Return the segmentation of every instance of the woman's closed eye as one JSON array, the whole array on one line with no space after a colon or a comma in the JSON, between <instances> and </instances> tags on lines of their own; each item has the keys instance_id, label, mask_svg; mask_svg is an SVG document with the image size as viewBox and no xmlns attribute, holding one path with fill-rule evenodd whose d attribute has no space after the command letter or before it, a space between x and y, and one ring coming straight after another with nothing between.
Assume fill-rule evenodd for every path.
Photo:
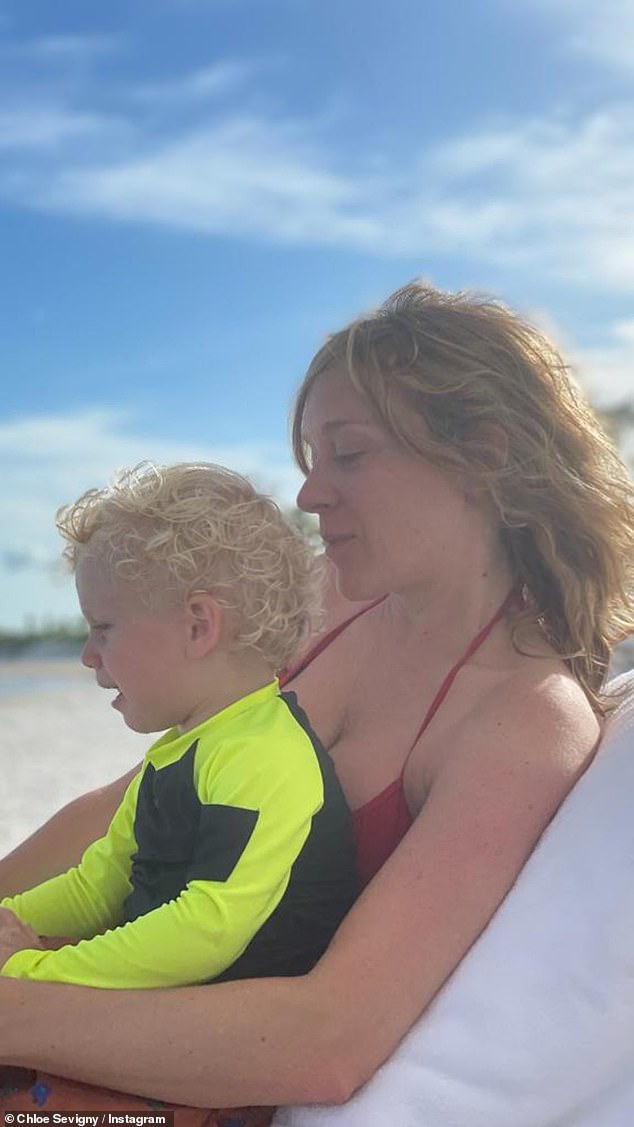
<instances>
[{"instance_id":1,"label":"woman's closed eye","mask_svg":"<svg viewBox=\"0 0 634 1127\"><path fill-rule=\"evenodd\" d=\"M365 452L364 450L345 450L343 451L335 451L333 454L333 460L340 466L344 467L353 465L356 461L362 457Z\"/></svg>"}]
</instances>

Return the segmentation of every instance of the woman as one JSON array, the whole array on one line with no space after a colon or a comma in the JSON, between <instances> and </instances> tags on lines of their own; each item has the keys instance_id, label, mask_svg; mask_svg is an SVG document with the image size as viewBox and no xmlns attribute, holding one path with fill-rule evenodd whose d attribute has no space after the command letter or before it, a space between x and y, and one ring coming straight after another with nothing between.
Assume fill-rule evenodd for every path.
<instances>
[{"instance_id":1,"label":"woman","mask_svg":"<svg viewBox=\"0 0 634 1127\"><path fill-rule=\"evenodd\" d=\"M596 420L571 385L560 357L539 334L496 303L411 284L378 310L331 337L315 357L299 393L294 424L295 453L307 477L298 504L317 515L338 588L331 590L325 641L285 676L332 756L355 817L359 863L367 887L316 968L302 979L266 979L163 992L109 992L0 980L0 1059L191 1106L345 1102L391 1053L486 926L564 797L593 758L606 705L601 692L611 645L634 628L632 584L633 500L629 478ZM5 863L3 894L67 865L107 821L126 783L121 781L72 805ZM0 964L28 939L7 926L0 933Z\"/></svg>"}]
</instances>

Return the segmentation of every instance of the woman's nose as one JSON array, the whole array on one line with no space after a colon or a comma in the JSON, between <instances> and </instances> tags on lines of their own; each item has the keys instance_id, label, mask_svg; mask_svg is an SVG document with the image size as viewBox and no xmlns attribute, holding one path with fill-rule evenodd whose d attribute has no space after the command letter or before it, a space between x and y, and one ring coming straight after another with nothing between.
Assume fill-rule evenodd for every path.
<instances>
[{"instance_id":1,"label":"woman's nose","mask_svg":"<svg viewBox=\"0 0 634 1127\"><path fill-rule=\"evenodd\" d=\"M297 507L306 512L318 513L334 503L334 493L324 478L323 474L313 468L308 474L297 496Z\"/></svg>"}]
</instances>

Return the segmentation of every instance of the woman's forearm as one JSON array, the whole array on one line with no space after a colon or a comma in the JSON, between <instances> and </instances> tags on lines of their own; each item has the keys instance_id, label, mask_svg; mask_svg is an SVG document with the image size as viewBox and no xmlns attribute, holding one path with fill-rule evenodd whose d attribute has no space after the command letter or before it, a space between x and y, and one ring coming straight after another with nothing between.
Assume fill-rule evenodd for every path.
<instances>
[{"instance_id":1,"label":"woman's forearm","mask_svg":"<svg viewBox=\"0 0 634 1127\"><path fill-rule=\"evenodd\" d=\"M402 914L412 906L408 883L405 887L389 873L378 875L344 921L323 958L307 976L291 978L267 978L161 990L107 990L0 978L0 1059L2 1063L34 1067L79 1080L141 1095L198 1106L267 1105L342 1102L382 1064L431 997L429 975L407 970L407 950L394 976L391 953L403 937ZM407 943L416 966L420 962L418 926Z\"/></svg>"},{"instance_id":2,"label":"woman's forearm","mask_svg":"<svg viewBox=\"0 0 634 1127\"><path fill-rule=\"evenodd\" d=\"M141 1095L198 1106L266 1105L343 1102L383 1062L430 999L428 977L402 968L394 976L391 953L402 935L401 910L412 904L408 887L403 894L389 873L380 873L346 919L322 959L307 976L291 978L267 978L161 990L105 990L0 977L0 1062L37 1068L79 1080ZM417 926L409 941L415 963L420 962Z\"/></svg>"},{"instance_id":3,"label":"woman's forearm","mask_svg":"<svg viewBox=\"0 0 634 1127\"><path fill-rule=\"evenodd\" d=\"M77 863L87 846L104 833L131 777L136 769L107 786L91 792L69 803L0 862L0 898L21 892L65 871Z\"/></svg>"},{"instance_id":4,"label":"woman's forearm","mask_svg":"<svg viewBox=\"0 0 634 1127\"><path fill-rule=\"evenodd\" d=\"M311 1102L338 1103L352 1094L338 1068L339 1055L332 1044L333 1024L325 997L321 1009L307 975L307 979L267 979L171 990L107 991L72 986L7 979L0 979L0 1062L28 1066L131 1093L200 1107Z\"/></svg>"}]
</instances>

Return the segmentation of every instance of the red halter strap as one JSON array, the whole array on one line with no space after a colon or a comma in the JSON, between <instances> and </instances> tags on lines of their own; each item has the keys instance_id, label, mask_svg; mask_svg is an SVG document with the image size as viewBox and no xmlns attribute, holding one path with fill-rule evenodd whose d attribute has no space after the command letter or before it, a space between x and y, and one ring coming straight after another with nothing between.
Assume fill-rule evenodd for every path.
<instances>
[{"instance_id":1,"label":"red halter strap","mask_svg":"<svg viewBox=\"0 0 634 1127\"><path fill-rule=\"evenodd\" d=\"M449 691L458 673L484 642L498 622L505 614L517 597L517 592L514 588L507 596L492 618L487 622L474 638L461 658L451 669L442 683L427 712L413 742L414 746L433 718Z\"/></svg>"}]
</instances>

